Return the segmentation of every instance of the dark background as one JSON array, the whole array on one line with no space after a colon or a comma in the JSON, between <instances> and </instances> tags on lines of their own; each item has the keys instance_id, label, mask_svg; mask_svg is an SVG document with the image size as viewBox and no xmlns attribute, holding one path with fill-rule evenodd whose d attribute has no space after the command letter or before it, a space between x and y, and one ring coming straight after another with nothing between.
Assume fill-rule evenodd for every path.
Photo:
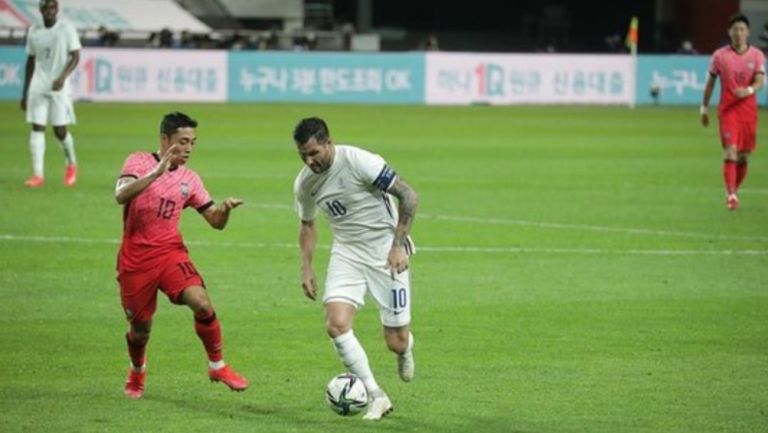
<instances>
[{"instance_id":1,"label":"dark background","mask_svg":"<svg viewBox=\"0 0 768 433\"><path fill-rule=\"evenodd\" d=\"M371 0L371 27L382 35L385 49L417 49L427 34L432 33L438 36L441 50L504 51L613 52L622 50L631 17L636 14L640 20L640 50L644 52L674 52L685 39L691 40L698 49L710 51L725 42L728 17L739 10L739 0L553 0L523 1L477 0L473 1L407 0ZM358 0L333 0L335 20L355 23L358 19ZM753 32L762 26L753 24Z\"/></svg>"}]
</instances>

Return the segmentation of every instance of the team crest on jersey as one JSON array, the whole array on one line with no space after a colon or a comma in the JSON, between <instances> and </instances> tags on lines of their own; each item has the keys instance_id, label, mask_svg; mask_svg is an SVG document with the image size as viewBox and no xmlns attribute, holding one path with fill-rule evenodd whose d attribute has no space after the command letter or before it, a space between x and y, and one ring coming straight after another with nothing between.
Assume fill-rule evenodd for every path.
<instances>
[{"instance_id":1,"label":"team crest on jersey","mask_svg":"<svg viewBox=\"0 0 768 433\"><path fill-rule=\"evenodd\" d=\"M750 69L754 69L755 66L754 62L750 61L749 60L746 64L747 68Z\"/></svg>"},{"instance_id":2,"label":"team crest on jersey","mask_svg":"<svg viewBox=\"0 0 768 433\"><path fill-rule=\"evenodd\" d=\"M187 199L189 195L189 186L186 182L182 182L180 185L180 192L183 199Z\"/></svg>"}]
</instances>

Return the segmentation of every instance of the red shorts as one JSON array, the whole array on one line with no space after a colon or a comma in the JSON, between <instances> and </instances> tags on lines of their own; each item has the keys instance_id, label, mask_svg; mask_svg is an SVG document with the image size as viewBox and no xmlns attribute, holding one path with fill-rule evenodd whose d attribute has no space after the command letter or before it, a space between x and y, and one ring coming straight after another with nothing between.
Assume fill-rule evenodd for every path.
<instances>
[{"instance_id":1,"label":"red shorts","mask_svg":"<svg viewBox=\"0 0 768 433\"><path fill-rule=\"evenodd\" d=\"M132 323L144 323L151 320L157 305L157 293L158 289L163 291L172 303L181 304L181 295L186 288L193 286L205 286L202 278L199 274L185 251L178 251L167 255L164 259L153 263L153 267L143 271L119 272L117 279L120 287L121 302L128 321Z\"/></svg>"},{"instance_id":2,"label":"red shorts","mask_svg":"<svg viewBox=\"0 0 768 433\"><path fill-rule=\"evenodd\" d=\"M751 153L755 149L756 143L756 122L747 122L729 119L720 119L720 130L722 145L724 147L728 145L735 145L739 152L747 152Z\"/></svg>"}]
</instances>

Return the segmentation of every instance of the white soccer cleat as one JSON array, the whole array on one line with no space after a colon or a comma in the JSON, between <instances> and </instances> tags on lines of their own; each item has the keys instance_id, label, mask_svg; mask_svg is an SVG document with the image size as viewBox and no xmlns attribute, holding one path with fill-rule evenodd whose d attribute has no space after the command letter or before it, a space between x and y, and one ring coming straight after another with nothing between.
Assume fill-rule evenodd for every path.
<instances>
[{"instance_id":1,"label":"white soccer cleat","mask_svg":"<svg viewBox=\"0 0 768 433\"><path fill-rule=\"evenodd\" d=\"M371 400L369 403L369 409L363 417L364 420L379 420L393 411L393 406L387 395L380 389L375 391L371 392Z\"/></svg>"},{"instance_id":2,"label":"white soccer cleat","mask_svg":"<svg viewBox=\"0 0 768 433\"><path fill-rule=\"evenodd\" d=\"M415 363L412 351L409 351L404 354L398 356L398 372L401 380L405 382L409 382L413 379L415 370Z\"/></svg>"}]
</instances>

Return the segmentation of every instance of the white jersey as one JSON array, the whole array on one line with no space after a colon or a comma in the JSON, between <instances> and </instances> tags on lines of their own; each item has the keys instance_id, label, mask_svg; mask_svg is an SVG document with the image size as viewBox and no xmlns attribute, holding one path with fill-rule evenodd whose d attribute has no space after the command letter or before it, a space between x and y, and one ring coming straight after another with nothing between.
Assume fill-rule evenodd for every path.
<instances>
[{"instance_id":1,"label":"white jersey","mask_svg":"<svg viewBox=\"0 0 768 433\"><path fill-rule=\"evenodd\" d=\"M320 209L327 215L334 237L332 253L341 255L351 260L377 266L385 265L393 240L398 220L398 214L391 197L387 192L396 181L396 172L388 166L382 157L359 148L346 145L336 145L334 159L329 169L325 173L317 174L304 165L294 183L295 204L298 215L303 221L313 221ZM413 252L413 243L408 239L405 249L409 254Z\"/></svg>"},{"instance_id":2,"label":"white jersey","mask_svg":"<svg viewBox=\"0 0 768 433\"><path fill-rule=\"evenodd\" d=\"M53 82L61 75L69 59L69 52L81 50L81 44L76 30L72 24L59 18L51 28L47 28L42 23L33 25L29 30L27 36L26 50L27 54L35 57L35 67L29 90L29 93L47 94L52 92ZM61 92L65 94L69 94L69 79L67 79Z\"/></svg>"}]
</instances>

